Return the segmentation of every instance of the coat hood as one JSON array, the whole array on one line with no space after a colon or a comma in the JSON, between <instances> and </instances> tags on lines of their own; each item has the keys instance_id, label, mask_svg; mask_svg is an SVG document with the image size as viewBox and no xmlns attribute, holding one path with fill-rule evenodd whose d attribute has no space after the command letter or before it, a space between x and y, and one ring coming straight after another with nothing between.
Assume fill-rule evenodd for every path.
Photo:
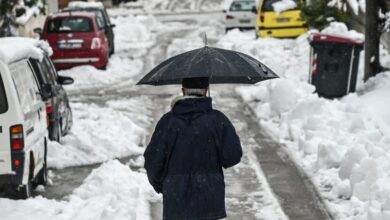
<instances>
[{"instance_id":1,"label":"coat hood","mask_svg":"<svg viewBox=\"0 0 390 220\"><path fill-rule=\"evenodd\" d=\"M208 112L212 110L212 99L209 97L186 96L185 96L181 97L179 97L174 100L173 101L171 107L172 105L172 111L173 115L179 118L189 122Z\"/></svg>"}]
</instances>

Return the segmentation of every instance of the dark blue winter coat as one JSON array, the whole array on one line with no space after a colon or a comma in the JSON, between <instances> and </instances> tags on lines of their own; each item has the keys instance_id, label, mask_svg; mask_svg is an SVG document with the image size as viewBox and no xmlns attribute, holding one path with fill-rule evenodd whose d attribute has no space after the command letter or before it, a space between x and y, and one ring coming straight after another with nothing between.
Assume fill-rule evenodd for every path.
<instances>
[{"instance_id":1,"label":"dark blue winter coat","mask_svg":"<svg viewBox=\"0 0 390 220\"><path fill-rule=\"evenodd\" d=\"M150 183L158 193L163 193L163 215L165 220L214 220L226 217L225 204L225 186L222 168L226 168L236 165L241 160L242 152L240 141L233 126L229 120L223 113L212 109L212 99L207 97L197 98L196 97L181 100L176 103L171 111L165 114L158 123L150 143L145 152L145 167Z\"/></svg>"}]
</instances>

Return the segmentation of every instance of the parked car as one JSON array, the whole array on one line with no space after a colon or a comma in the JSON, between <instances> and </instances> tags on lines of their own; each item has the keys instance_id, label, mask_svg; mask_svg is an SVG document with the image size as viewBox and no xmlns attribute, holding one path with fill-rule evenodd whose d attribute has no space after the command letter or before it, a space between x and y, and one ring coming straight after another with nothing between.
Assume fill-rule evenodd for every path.
<instances>
[{"instance_id":1,"label":"parked car","mask_svg":"<svg viewBox=\"0 0 390 220\"><path fill-rule=\"evenodd\" d=\"M231 4L228 10L229 11L224 11L225 15L225 27L226 31L236 28L243 29L255 29L256 25L256 13L253 12L256 11L256 4L254 0L234 0Z\"/></svg>"},{"instance_id":2,"label":"parked car","mask_svg":"<svg viewBox=\"0 0 390 220\"><path fill-rule=\"evenodd\" d=\"M96 17L96 18L101 21L97 23L101 26L98 27L105 31L105 33L109 43L110 52L110 56L111 55L115 53L115 48L114 39L115 37L113 29L116 25L111 23L110 18L104 6L101 2L87 2L73 1L69 3L67 8L60 10L63 12L75 12L79 11L83 12L91 12L95 13Z\"/></svg>"},{"instance_id":3,"label":"parked car","mask_svg":"<svg viewBox=\"0 0 390 220\"><path fill-rule=\"evenodd\" d=\"M62 137L66 135L70 130L72 126L72 112L69 104L69 100L67 94L62 85L72 84L74 81L72 78L58 75L56 70L53 64L46 53L41 60L31 58L29 59L37 78L40 85L41 90L48 86L52 92L49 98L44 100L46 104L46 109L48 120L49 139L61 143Z\"/></svg>"},{"instance_id":4,"label":"parked car","mask_svg":"<svg viewBox=\"0 0 390 220\"><path fill-rule=\"evenodd\" d=\"M4 194L8 197L20 199L28 198L32 194L33 188L39 184L45 185L47 180L47 145L48 141L47 120L45 104L44 100L50 97L51 91L44 88L41 92L39 89L39 83L34 74L34 71L28 58L32 56L40 57L39 50L28 42L29 40L13 43L12 38L0 39L0 194Z\"/></svg>"},{"instance_id":5,"label":"parked car","mask_svg":"<svg viewBox=\"0 0 390 220\"><path fill-rule=\"evenodd\" d=\"M273 4L283 1L281 0L260 0L258 11L257 25L257 29L258 37L279 37L283 38L286 37L296 37L307 32L307 28L306 23L301 17L301 11L299 8L295 8L285 11L278 13L274 11ZM294 0L298 6L301 0Z\"/></svg>"},{"instance_id":6,"label":"parked car","mask_svg":"<svg viewBox=\"0 0 390 220\"><path fill-rule=\"evenodd\" d=\"M54 64L57 69L62 69L69 68L80 65L91 65L104 70L108 62L109 50L108 41L103 29L99 28L104 24L97 24L102 21L96 18L95 13L81 12L63 12L46 17L43 32L40 28L35 29L35 32L41 33L41 39L48 41L53 50L53 54L52 59Z\"/></svg>"}]
</instances>

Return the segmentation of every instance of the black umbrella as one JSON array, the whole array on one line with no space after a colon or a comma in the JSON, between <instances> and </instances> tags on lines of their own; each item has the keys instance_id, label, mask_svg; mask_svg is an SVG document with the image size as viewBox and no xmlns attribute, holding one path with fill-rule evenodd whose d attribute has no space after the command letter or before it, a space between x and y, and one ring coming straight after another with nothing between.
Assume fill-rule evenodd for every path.
<instances>
[{"instance_id":1,"label":"black umbrella","mask_svg":"<svg viewBox=\"0 0 390 220\"><path fill-rule=\"evenodd\" d=\"M205 46L205 47L187 52L173 57L163 62L152 70L142 79L136 85L146 84L151 85L158 85L181 84L183 78L205 77L209 77L210 83L215 84L235 83L242 84L254 84L260 81L276 78L279 78L273 71L255 59L245 54L239 52Z\"/></svg>"}]
</instances>

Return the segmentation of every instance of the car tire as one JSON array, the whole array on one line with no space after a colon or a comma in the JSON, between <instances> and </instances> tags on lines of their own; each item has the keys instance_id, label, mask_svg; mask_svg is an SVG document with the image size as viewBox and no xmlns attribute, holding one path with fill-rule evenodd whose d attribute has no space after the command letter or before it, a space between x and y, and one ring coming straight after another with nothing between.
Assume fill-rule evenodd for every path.
<instances>
[{"instance_id":1,"label":"car tire","mask_svg":"<svg viewBox=\"0 0 390 220\"><path fill-rule=\"evenodd\" d=\"M46 186L48 178L47 161L47 145L45 140L45 148L44 159L44 163L42 168L38 174L34 187L39 186L37 185L42 185Z\"/></svg>"},{"instance_id":2,"label":"car tire","mask_svg":"<svg viewBox=\"0 0 390 220\"><path fill-rule=\"evenodd\" d=\"M63 138L62 131L62 127L61 122L59 122L57 128L57 132L55 141L61 144L62 142L62 136Z\"/></svg>"},{"instance_id":3,"label":"car tire","mask_svg":"<svg viewBox=\"0 0 390 220\"><path fill-rule=\"evenodd\" d=\"M114 54L115 52L115 46L113 42L110 54L110 56Z\"/></svg>"}]
</instances>

